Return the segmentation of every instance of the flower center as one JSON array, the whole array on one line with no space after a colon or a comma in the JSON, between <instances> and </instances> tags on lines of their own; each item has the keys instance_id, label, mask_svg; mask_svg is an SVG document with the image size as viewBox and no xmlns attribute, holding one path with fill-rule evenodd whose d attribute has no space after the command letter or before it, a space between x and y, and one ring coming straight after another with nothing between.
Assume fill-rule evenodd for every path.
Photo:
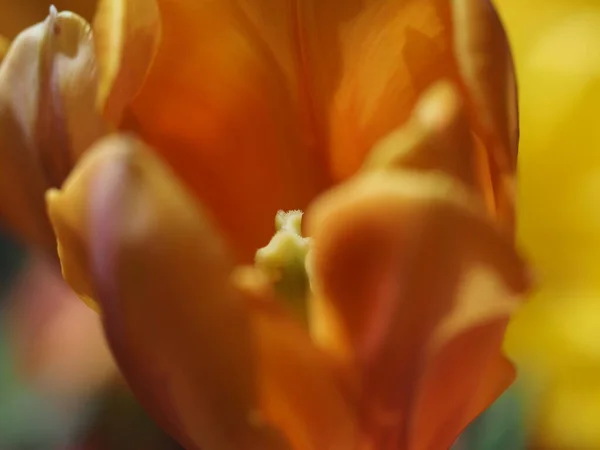
<instances>
[{"instance_id":1,"label":"flower center","mask_svg":"<svg viewBox=\"0 0 600 450\"><path fill-rule=\"evenodd\" d=\"M301 224L303 212L296 210L287 212L279 211L275 219L275 227L276 231L270 242L264 247L257 251L255 257L255 266L266 274L270 279L278 297L291 307L306 323L308 314L306 310L307 298L310 292L310 285L305 264L307 254L310 248L310 238L301 236Z\"/></svg>"}]
</instances>

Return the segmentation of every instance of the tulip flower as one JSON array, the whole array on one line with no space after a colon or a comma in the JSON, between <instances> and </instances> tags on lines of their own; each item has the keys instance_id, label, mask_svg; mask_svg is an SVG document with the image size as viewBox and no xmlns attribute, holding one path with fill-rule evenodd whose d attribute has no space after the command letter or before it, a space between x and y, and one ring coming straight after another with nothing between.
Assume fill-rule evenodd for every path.
<instances>
[{"instance_id":1,"label":"tulip flower","mask_svg":"<svg viewBox=\"0 0 600 450\"><path fill-rule=\"evenodd\" d=\"M78 64L50 79L54 102L76 93L60 89L73 81L96 93L93 109L87 96L75 96L72 104L106 124L89 148L66 144L66 164L45 165L48 213L57 238L64 277L83 300L99 311L110 347L126 379L155 419L188 449L382 449L429 450L449 448L460 432L512 382L515 370L500 350L506 325L530 285L526 267L514 248L512 224L517 139L517 108L513 66L503 27L488 0L343 1L301 2L277 5L259 0L222 1L104 0L99 5L93 28L95 71L85 73ZM67 142L73 132L67 125L84 119L59 100L56 131ZM56 24L73 16L53 13L42 26L47 40L56 39ZM20 74L16 44L2 65L8 73ZM73 45L83 51L86 33ZM39 130L22 127L35 136Z\"/></svg>"},{"instance_id":2,"label":"tulip flower","mask_svg":"<svg viewBox=\"0 0 600 450\"><path fill-rule=\"evenodd\" d=\"M600 289L598 274L600 255L600 224L596 221L600 139L597 123L600 95L600 6L594 0L562 1L505 1L498 2L514 44L522 103L521 113L523 131L520 152L520 177L518 205L518 236L521 246L535 266L540 288L527 306L511 325L507 338L507 349L517 362L533 394L530 420L536 448L556 450L574 449L589 450L600 448L600 342L597 331L600 327Z\"/></svg>"}]
</instances>

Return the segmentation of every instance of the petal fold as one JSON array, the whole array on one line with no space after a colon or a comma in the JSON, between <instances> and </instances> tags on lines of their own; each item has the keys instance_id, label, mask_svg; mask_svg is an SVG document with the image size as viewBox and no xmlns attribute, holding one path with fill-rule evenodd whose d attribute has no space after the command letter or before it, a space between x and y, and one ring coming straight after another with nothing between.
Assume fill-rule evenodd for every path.
<instances>
[{"instance_id":1,"label":"petal fold","mask_svg":"<svg viewBox=\"0 0 600 450\"><path fill-rule=\"evenodd\" d=\"M103 140L88 152L60 191L53 191L48 197L49 212L59 240L64 274L72 287L85 297L97 300L102 314L105 332L114 355L132 388L162 425L189 449L287 449L290 442L295 449L354 448L357 437L351 409L337 386L323 355L312 345L305 330L280 311L265 286L252 290L240 283L230 255L211 219L180 184L175 175L143 144L133 138L117 135Z\"/></svg>"},{"instance_id":2,"label":"petal fold","mask_svg":"<svg viewBox=\"0 0 600 450\"><path fill-rule=\"evenodd\" d=\"M261 360L258 378L261 383L261 399L264 416L284 432L294 450L349 449L364 449L360 445L362 436L358 428L355 406L340 384L331 364L327 361L327 355L311 344L307 331L280 306L271 295L265 294L264 289L244 289L251 302L251 315Z\"/></svg>"},{"instance_id":3,"label":"petal fold","mask_svg":"<svg viewBox=\"0 0 600 450\"><path fill-rule=\"evenodd\" d=\"M462 85L467 92L469 115L474 122L468 127L482 137L477 147L479 176L501 217L512 216L514 158L505 156L516 149L516 98L512 65L503 29L487 0L475 7L464 0L454 7L444 0L341 0L285 2L275 7L268 1L237 0L229 2L155 0L162 20L162 36L153 64L123 126L135 130L159 150L198 197L203 199L228 237L240 248L240 256L246 259L269 238L272 214L279 209L303 209L318 191L355 173L376 143L406 121L422 92L443 78ZM493 29L486 35L473 20L485 20ZM502 61L495 63L496 46L505 51ZM252 218L240 223L237 212Z\"/></svg>"},{"instance_id":4,"label":"petal fold","mask_svg":"<svg viewBox=\"0 0 600 450\"><path fill-rule=\"evenodd\" d=\"M510 228L514 227L515 175L519 137L519 121L516 77L514 64L508 39L499 16L490 0L460 0L452 2L454 29L454 49L460 73L468 96L473 104L472 115L475 130L481 138L485 149L487 164L490 175L495 198L497 214Z\"/></svg>"},{"instance_id":5,"label":"petal fold","mask_svg":"<svg viewBox=\"0 0 600 450\"><path fill-rule=\"evenodd\" d=\"M99 109L103 111L104 117L114 124L120 124L125 109L139 91L154 58L159 44L161 27L159 11L155 0L101 0L98 4L93 26L95 47L98 60L99 84L97 99Z\"/></svg>"},{"instance_id":6,"label":"petal fold","mask_svg":"<svg viewBox=\"0 0 600 450\"><path fill-rule=\"evenodd\" d=\"M10 41L6 38L4 36L0 35L0 63L1 63L5 56L7 52L10 45Z\"/></svg>"},{"instance_id":7,"label":"petal fold","mask_svg":"<svg viewBox=\"0 0 600 450\"><path fill-rule=\"evenodd\" d=\"M432 450L449 447L463 429L512 382L513 370L500 351L504 330L528 284L524 265L511 244L490 220L475 193L454 180L439 174L397 170L366 174L341 186L322 197L307 213L308 230L314 241L311 264L315 295L311 306L318 317L313 318L315 340L350 372L357 371L360 375L355 382L366 424L377 448L405 448L409 450Z\"/></svg>"},{"instance_id":8,"label":"petal fold","mask_svg":"<svg viewBox=\"0 0 600 450\"><path fill-rule=\"evenodd\" d=\"M96 84L96 70L91 31L84 19L70 12L57 13L52 7L50 14L45 21L23 32L13 41L0 67L0 165L2 172L0 179L0 212L7 226L30 243L53 251L54 241L44 210L43 193L48 187L60 185L81 153L104 132L103 124L94 107Z\"/></svg>"},{"instance_id":9,"label":"petal fold","mask_svg":"<svg viewBox=\"0 0 600 450\"><path fill-rule=\"evenodd\" d=\"M292 51L294 2L244 1L219 2L203 0L157 1L162 21L162 37L151 69L141 91L133 103L130 120L123 126L131 126L155 147L213 213L220 227L234 244L239 257L250 263L256 250L269 240L272 228L272 218L278 210L302 209L327 183L326 167L321 164L317 145L306 122L304 109L292 79L298 72L295 55Z\"/></svg>"},{"instance_id":10,"label":"petal fold","mask_svg":"<svg viewBox=\"0 0 600 450\"><path fill-rule=\"evenodd\" d=\"M438 80L445 79L455 81L459 79L452 47L452 20L448 2L443 0L408 0L404 1L384 0L356 1L331 0L327 2L314 2L316 29L309 47L315 59L321 63L315 76L328 103L326 118L328 129L328 156L334 180L343 180L359 169L365 157L378 141L405 122L422 93ZM331 26L332 19L339 27Z\"/></svg>"},{"instance_id":11,"label":"petal fold","mask_svg":"<svg viewBox=\"0 0 600 450\"><path fill-rule=\"evenodd\" d=\"M472 138L462 99L454 85L448 82L441 81L425 92L415 107L409 120L400 128L392 132L376 144L363 165L365 171L409 168L426 171L440 171L474 188L478 178L475 172L475 157Z\"/></svg>"},{"instance_id":12,"label":"petal fold","mask_svg":"<svg viewBox=\"0 0 600 450\"><path fill-rule=\"evenodd\" d=\"M106 336L117 361L133 389L163 426L181 440L187 448L275 448L263 428L252 426L248 418L257 405L257 399L253 389L254 371L251 355L250 324L238 294L229 286L228 279L232 266L219 238L198 206L177 183L169 172L140 142L128 137L111 136L90 150L62 189L49 196L49 213L62 247L61 258L66 278L75 289L84 286L84 294L98 301L102 314Z\"/></svg>"}]
</instances>

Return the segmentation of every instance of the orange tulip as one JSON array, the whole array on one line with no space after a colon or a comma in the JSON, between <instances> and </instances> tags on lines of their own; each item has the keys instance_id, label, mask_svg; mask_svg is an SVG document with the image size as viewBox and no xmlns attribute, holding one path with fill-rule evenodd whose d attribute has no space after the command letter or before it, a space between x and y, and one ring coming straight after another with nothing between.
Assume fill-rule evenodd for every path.
<instances>
[{"instance_id":1,"label":"orange tulip","mask_svg":"<svg viewBox=\"0 0 600 450\"><path fill-rule=\"evenodd\" d=\"M129 384L160 423L190 449L377 449L434 450L448 448L462 430L513 381L513 368L500 352L505 327L529 283L512 241L514 174L518 136L515 84L508 44L493 6L486 0L325 0L275 4L264 0L213 1L102 0L93 27L98 80L84 79L96 93L96 104L107 125L122 131L99 140L78 159L62 188L48 191L47 202L65 278L82 298L101 312L108 342ZM306 238L300 235L299 214L279 215L277 235L257 254L255 267L247 266L258 248L268 243L275 212L294 208L306 210ZM281 300L293 298L302 308L289 308ZM290 276L305 277L306 283L290 283ZM63 108L62 118L79 118Z\"/></svg>"}]
</instances>

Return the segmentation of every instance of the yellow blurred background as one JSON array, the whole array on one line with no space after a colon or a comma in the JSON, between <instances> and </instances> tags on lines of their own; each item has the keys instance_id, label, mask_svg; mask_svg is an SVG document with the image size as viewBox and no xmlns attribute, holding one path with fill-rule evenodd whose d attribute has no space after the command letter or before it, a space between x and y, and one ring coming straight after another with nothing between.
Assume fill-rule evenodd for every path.
<instances>
[{"instance_id":1,"label":"yellow blurred background","mask_svg":"<svg viewBox=\"0 0 600 450\"><path fill-rule=\"evenodd\" d=\"M532 432L539 444L545 447L569 450L600 450L600 105L600 1L594 0L498 0L497 5L503 18L513 45L519 81L521 122L518 219L520 244L532 261L539 281L539 290L533 296L530 303L511 326L507 339L507 349L518 361L532 398L530 415Z\"/></svg>"}]
</instances>

